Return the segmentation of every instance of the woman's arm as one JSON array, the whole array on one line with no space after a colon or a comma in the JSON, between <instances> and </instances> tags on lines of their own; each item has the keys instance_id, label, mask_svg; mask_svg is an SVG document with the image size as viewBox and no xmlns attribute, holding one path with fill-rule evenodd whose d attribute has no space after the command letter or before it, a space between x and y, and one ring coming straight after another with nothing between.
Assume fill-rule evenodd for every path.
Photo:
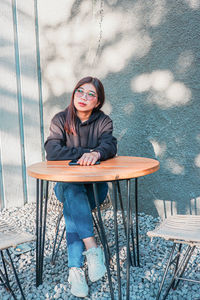
<instances>
[{"instance_id":1,"label":"woman's arm","mask_svg":"<svg viewBox=\"0 0 200 300\"><path fill-rule=\"evenodd\" d=\"M101 160L105 160L111 158L115 156L117 152L117 139L112 135L113 131L113 123L110 117L106 116L102 121L99 128L100 130L100 132L98 140L98 146L92 150L99 152L100 154L100 158Z\"/></svg>"},{"instance_id":2,"label":"woman's arm","mask_svg":"<svg viewBox=\"0 0 200 300\"><path fill-rule=\"evenodd\" d=\"M62 160L77 159L81 157L84 153L90 152L90 150L86 148L80 147L67 147L66 144L66 135L64 127L65 122L65 118L59 113L55 115L51 122L50 129L50 134L45 143L44 147L46 151L46 159L51 161L54 160Z\"/></svg>"},{"instance_id":3,"label":"woman's arm","mask_svg":"<svg viewBox=\"0 0 200 300\"><path fill-rule=\"evenodd\" d=\"M112 121L108 116L104 116L106 117L102 119L98 125L98 130L97 128L98 134L98 146L92 149L89 150L93 152L83 154L78 161L79 164L84 166L89 165L94 165L97 160L105 160L111 158L115 156L117 152L117 142L116 138L114 138L112 134L113 128Z\"/></svg>"}]
</instances>

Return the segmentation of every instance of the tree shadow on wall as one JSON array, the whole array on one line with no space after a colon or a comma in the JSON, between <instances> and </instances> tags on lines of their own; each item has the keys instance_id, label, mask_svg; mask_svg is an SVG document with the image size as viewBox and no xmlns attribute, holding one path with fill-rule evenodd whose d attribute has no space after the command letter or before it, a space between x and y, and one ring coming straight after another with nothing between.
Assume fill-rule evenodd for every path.
<instances>
[{"instance_id":1,"label":"tree shadow on wall","mask_svg":"<svg viewBox=\"0 0 200 300\"><path fill-rule=\"evenodd\" d=\"M119 140L119 155L146 156L158 159L161 165L160 170L154 174L141 178L139 185L140 209L147 213L166 216L176 213L198 213L198 209L193 209L193 204L199 196L198 183L200 163L198 159L200 138L198 113L200 105L198 101L199 89L198 79L200 74L198 66L199 54L199 37L198 22L200 15L199 7L194 7L193 1L171 2L162 1L154 3L152 0L147 3L135 1L108 1L93 1L91 6L89 2L75 1L67 6L65 19L62 14L61 21L52 24L48 24L42 28L42 35L44 40L43 59L43 78L49 95L45 105L45 115L49 117L49 111L64 109L69 101L70 95L77 80L89 74L101 78L106 91L107 105L104 110L109 113L114 122L114 134Z\"/></svg>"}]
</instances>

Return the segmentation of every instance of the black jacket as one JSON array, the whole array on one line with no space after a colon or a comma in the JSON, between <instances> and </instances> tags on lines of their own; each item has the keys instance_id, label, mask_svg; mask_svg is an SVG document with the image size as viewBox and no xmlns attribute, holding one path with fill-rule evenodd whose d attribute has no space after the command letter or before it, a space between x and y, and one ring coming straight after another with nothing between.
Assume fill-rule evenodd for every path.
<instances>
[{"instance_id":1,"label":"black jacket","mask_svg":"<svg viewBox=\"0 0 200 300\"><path fill-rule=\"evenodd\" d=\"M117 152L117 140L112 135L113 128L112 121L109 116L105 115L102 111L93 112L88 120L82 123L78 117L76 119L76 128L77 136L72 135L67 133L64 128L65 123L66 119L66 115L67 109L56 114L53 118L51 122L50 129L50 134L45 143L45 148L47 155L47 160L62 160L77 159L81 157L85 152L90 152L91 148L99 152L100 152L100 159L105 160L115 156Z\"/></svg>"}]
</instances>

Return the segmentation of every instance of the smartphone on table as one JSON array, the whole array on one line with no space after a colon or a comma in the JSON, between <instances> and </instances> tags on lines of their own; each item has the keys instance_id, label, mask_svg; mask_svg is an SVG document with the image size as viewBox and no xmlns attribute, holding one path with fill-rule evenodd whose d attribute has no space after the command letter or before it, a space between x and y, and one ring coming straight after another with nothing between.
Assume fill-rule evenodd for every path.
<instances>
[{"instance_id":1,"label":"smartphone on table","mask_svg":"<svg viewBox=\"0 0 200 300\"><path fill-rule=\"evenodd\" d=\"M71 160L69 163L70 167L71 166L79 165L80 164L76 162L79 160ZM96 162L94 165L100 164L100 161L99 160L97 161Z\"/></svg>"}]
</instances>

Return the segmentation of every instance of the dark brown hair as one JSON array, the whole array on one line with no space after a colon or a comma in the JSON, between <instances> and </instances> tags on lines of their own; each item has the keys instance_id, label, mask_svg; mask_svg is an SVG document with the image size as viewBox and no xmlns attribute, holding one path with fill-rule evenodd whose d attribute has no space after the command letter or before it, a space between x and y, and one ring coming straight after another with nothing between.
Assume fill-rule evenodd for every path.
<instances>
[{"instance_id":1,"label":"dark brown hair","mask_svg":"<svg viewBox=\"0 0 200 300\"><path fill-rule=\"evenodd\" d=\"M81 79L76 85L72 93L70 105L68 107L67 114L66 118L65 129L67 133L76 135L75 123L76 117L76 109L74 105L74 95L77 88L84 84L89 83L93 84L93 85L96 89L99 105L92 111L96 111L100 110L103 105L105 100L105 96L104 89L103 85L100 80L94 77L89 76Z\"/></svg>"}]
</instances>

